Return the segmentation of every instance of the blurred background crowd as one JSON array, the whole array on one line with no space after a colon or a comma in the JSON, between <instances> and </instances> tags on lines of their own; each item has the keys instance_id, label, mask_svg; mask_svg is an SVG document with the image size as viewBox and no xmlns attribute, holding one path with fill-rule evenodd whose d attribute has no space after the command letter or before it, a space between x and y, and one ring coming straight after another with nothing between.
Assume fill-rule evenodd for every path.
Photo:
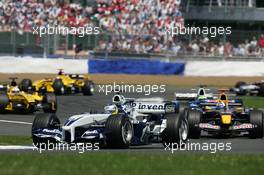
<instances>
[{"instance_id":1,"label":"blurred background crowd","mask_svg":"<svg viewBox=\"0 0 264 175\"><path fill-rule=\"evenodd\" d=\"M191 40L178 36L165 35L164 32L167 28L175 26L184 26L183 7L180 0L97 0L91 5L84 6L79 3L76 3L65 0L2 0L0 3L0 32L14 31L23 36L24 32L32 33L34 26L45 26L50 25L72 27L83 27L91 25L95 25L100 27L102 33L112 36L105 38L99 38L96 45L93 50L98 51L103 50L109 52L114 52L151 53L161 53L182 54L189 53L193 55L226 56L246 56L251 55L258 56L262 56L264 51L264 35L245 38L243 42L236 43L226 40L225 42L212 40L207 36L194 36ZM222 7L222 1L216 0L217 5Z\"/></svg>"}]
</instances>

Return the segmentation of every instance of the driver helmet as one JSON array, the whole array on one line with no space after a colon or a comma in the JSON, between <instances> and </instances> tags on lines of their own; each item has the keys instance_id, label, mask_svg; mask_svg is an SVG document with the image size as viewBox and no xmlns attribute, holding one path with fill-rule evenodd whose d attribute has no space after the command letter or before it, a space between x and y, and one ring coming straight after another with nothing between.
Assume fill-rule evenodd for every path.
<instances>
[{"instance_id":1,"label":"driver helmet","mask_svg":"<svg viewBox=\"0 0 264 175\"><path fill-rule=\"evenodd\" d=\"M63 69L59 69L58 75L63 75L64 73Z\"/></svg>"},{"instance_id":2,"label":"driver helmet","mask_svg":"<svg viewBox=\"0 0 264 175\"><path fill-rule=\"evenodd\" d=\"M206 96L204 95L200 95L199 97L198 95L198 100L205 100L206 98Z\"/></svg>"},{"instance_id":3,"label":"driver helmet","mask_svg":"<svg viewBox=\"0 0 264 175\"><path fill-rule=\"evenodd\" d=\"M112 99L113 103L119 105L123 105L125 102L125 100L124 96L120 95L114 95Z\"/></svg>"}]
</instances>

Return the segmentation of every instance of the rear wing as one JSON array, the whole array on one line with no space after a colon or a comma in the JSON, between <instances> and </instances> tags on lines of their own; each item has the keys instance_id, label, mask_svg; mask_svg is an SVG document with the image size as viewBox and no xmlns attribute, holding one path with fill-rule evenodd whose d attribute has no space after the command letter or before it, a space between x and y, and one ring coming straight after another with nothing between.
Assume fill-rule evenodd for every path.
<instances>
[{"instance_id":1,"label":"rear wing","mask_svg":"<svg viewBox=\"0 0 264 175\"><path fill-rule=\"evenodd\" d=\"M175 96L176 100L182 101L187 100L191 101L189 100L195 100L197 97L197 93L175 93Z\"/></svg>"},{"instance_id":2,"label":"rear wing","mask_svg":"<svg viewBox=\"0 0 264 175\"><path fill-rule=\"evenodd\" d=\"M225 93L227 97L231 98L229 97L233 98L237 96L236 95L234 92L229 90L229 92L227 93ZM219 97L220 93L215 93L212 95Z\"/></svg>"},{"instance_id":3,"label":"rear wing","mask_svg":"<svg viewBox=\"0 0 264 175\"><path fill-rule=\"evenodd\" d=\"M243 105L243 101L239 99L234 99L236 100L229 100L228 102L228 106L231 107L242 107ZM216 106L219 101L217 100L206 100L199 103L201 104L199 105L204 106Z\"/></svg>"},{"instance_id":4,"label":"rear wing","mask_svg":"<svg viewBox=\"0 0 264 175\"><path fill-rule=\"evenodd\" d=\"M211 90L209 89L203 88L206 86L200 86L200 88L196 89L190 89L193 91L198 91L195 93L175 93L175 96L176 100L185 100L189 101L194 100L200 97L211 98L213 98L213 94L209 93L207 93L205 92Z\"/></svg>"},{"instance_id":5,"label":"rear wing","mask_svg":"<svg viewBox=\"0 0 264 175\"><path fill-rule=\"evenodd\" d=\"M196 93L175 93L175 96L176 100L182 101L187 100L189 101L194 100L198 98L198 94ZM207 98L214 98L214 94L208 93L210 94L208 94L203 95Z\"/></svg>"},{"instance_id":6,"label":"rear wing","mask_svg":"<svg viewBox=\"0 0 264 175\"><path fill-rule=\"evenodd\" d=\"M84 79L86 77L84 75L76 74L67 74L70 78L75 79Z\"/></svg>"},{"instance_id":7,"label":"rear wing","mask_svg":"<svg viewBox=\"0 0 264 175\"><path fill-rule=\"evenodd\" d=\"M154 97L150 98L142 98L132 99L136 102L146 102L161 103L165 101L165 99L163 98L157 97ZM129 100L129 98L124 98L127 99Z\"/></svg>"}]
</instances>

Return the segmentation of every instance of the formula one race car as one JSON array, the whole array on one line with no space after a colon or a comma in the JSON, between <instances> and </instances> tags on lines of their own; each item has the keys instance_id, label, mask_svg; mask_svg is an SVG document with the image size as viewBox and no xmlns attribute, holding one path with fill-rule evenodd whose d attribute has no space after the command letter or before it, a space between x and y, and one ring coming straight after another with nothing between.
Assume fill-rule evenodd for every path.
<instances>
[{"instance_id":1,"label":"formula one race car","mask_svg":"<svg viewBox=\"0 0 264 175\"><path fill-rule=\"evenodd\" d=\"M229 100L225 92L223 90L220 94L218 99L209 99L201 100L198 102L191 103L189 109L186 110L186 117L188 118L189 128L189 134L190 138L200 138L201 130L206 131L210 134L218 135L223 136L228 136L245 134L248 133L250 138L263 138L263 112L259 110L247 109L243 106L243 101L239 99L235 99Z\"/></svg>"},{"instance_id":2,"label":"formula one race car","mask_svg":"<svg viewBox=\"0 0 264 175\"><path fill-rule=\"evenodd\" d=\"M35 146L42 147L41 145L49 143L69 143L67 144L78 142L95 143L100 143L100 147L117 148L127 148L131 145L135 145L148 144L154 142L162 142L167 145L173 143L186 142L188 135L188 125L187 121L182 114L176 112L178 107L178 103L173 101L165 101L160 98L138 99L127 99L120 95L115 95L113 98L113 104L105 105L105 113L95 113L97 114L88 113L72 116L61 126L58 118L53 114L37 114L32 126L32 136Z\"/></svg>"},{"instance_id":3,"label":"formula one race car","mask_svg":"<svg viewBox=\"0 0 264 175\"><path fill-rule=\"evenodd\" d=\"M75 74L77 75L69 74L71 75L64 74L63 70L61 68L58 74L58 75L55 79L49 78L44 79L35 81L34 83L29 79L23 79L20 84L20 86L21 90L26 91L32 91L43 93L49 92L50 93L54 93L57 95L73 94L78 93L82 93L85 95L93 95L94 91L94 83L93 83L88 75L81 75Z\"/></svg>"},{"instance_id":4,"label":"formula one race car","mask_svg":"<svg viewBox=\"0 0 264 175\"><path fill-rule=\"evenodd\" d=\"M253 84L248 84L244 82L241 81L236 83L235 87L231 88L230 91L236 93L238 96L251 95L264 96L264 81L252 83Z\"/></svg>"},{"instance_id":5,"label":"formula one race car","mask_svg":"<svg viewBox=\"0 0 264 175\"><path fill-rule=\"evenodd\" d=\"M31 94L23 91L20 91L15 80L17 78L9 78L12 80L10 85L0 85L0 113L10 112L17 113L32 113L41 109L46 113L55 113L57 109L57 104L56 97L54 94L50 93L46 93L45 95L41 95L36 92Z\"/></svg>"}]
</instances>

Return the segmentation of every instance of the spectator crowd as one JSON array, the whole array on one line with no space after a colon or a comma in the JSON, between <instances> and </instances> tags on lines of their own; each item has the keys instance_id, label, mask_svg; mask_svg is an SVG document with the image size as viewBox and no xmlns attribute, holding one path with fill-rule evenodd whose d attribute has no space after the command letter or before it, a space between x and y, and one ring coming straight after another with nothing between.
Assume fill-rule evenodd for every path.
<instances>
[{"instance_id":1,"label":"spectator crowd","mask_svg":"<svg viewBox=\"0 0 264 175\"><path fill-rule=\"evenodd\" d=\"M72 3L66 3L62 0L3 0L0 3L0 30L3 31L15 30L20 33L27 32L32 32L34 26L40 26L52 25L57 26L84 26L90 23L91 19L88 17L92 14L92 9L88 7L84 9L81 5Z\"/></svg>"},{"instance_id":2,"label":"spectator crowd","mask_svg":"<svg viewBox=\"0 0 264 175\"><path fill-rule=\"evenodd\" d=\"M63 0L2 0L0 3L0 31L9 31L14 30L21 34L24 32L32 32L34 26L44 26L48 25L71 27L84 27L93 24L99 26L103 33L111 35L111 39L103 39L98 41L97 50L120 51L138 53L158 53L169 52L173 54L188 53L195 55L202 54L212 56L233 56L260 55L264 53L264 34L258 39L255 37L236 46L229 42L224 43L211 41L209 38L200 36L195 38L190 42L182 37L172 37L163 33L168 28L178 26L184 26L184 20L181 11L180 0L96 0L96 6L91 6L83 7L79 4L73 3Z\"/></svg>"}]
</instances>

